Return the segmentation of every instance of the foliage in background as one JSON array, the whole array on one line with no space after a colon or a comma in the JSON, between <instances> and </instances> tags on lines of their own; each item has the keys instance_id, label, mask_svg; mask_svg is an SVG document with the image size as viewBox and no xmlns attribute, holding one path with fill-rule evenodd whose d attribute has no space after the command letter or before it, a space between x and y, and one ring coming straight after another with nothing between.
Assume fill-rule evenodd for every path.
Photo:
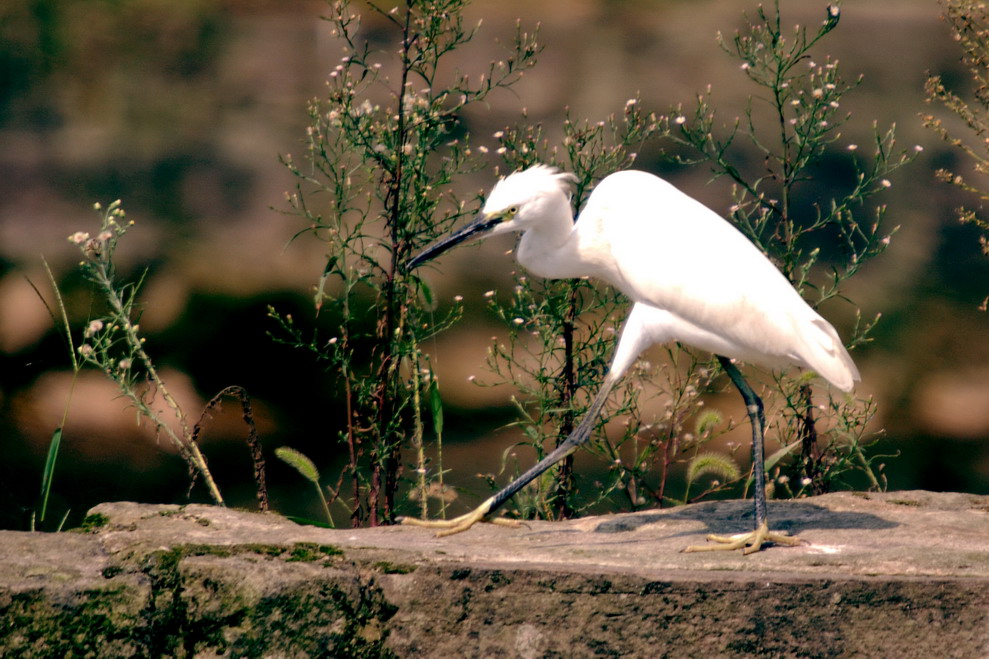
<instances>
[{"instance_id":1,"label":"foliage in background","mask_svg":"<svg viewBox=\"0 0 989 659\"><path fill-rule=\"evenodd\" d=\"M850 349L867 342L880 314L863 321L859 308L846 296L846 284L866 263L884 252L897 228L884 227L886 206L870 201L892 185L888 177L917 154L896 147L894 127L881 131L875 127L872 143L860 150L856 144L844 145L845 157L855 175L839 193L818 188L815 178L825 173L826 162L839 152L840 129L850 117L841 108L841 99L861 81L848 82L840 75L838 62L827 56L815 60L810 51L839 25L840 9L830 4L819 27L810 31L804 26L784 30L777 1L772 12L760 6L746 26L729 40L718 37L723 49L740 63L740 69L759 89L749 100L744 116L721 126L709 90L698 95L692 110L678 107L662 118L678 148L676 158L683 164L710 166L715 178L728 178L733 185L730 218L780 269L814 309L832 300L846 300L855 310L856 324L846 343ZM885 480L862 449L878 437L865 427L875 413L875 401L813 388L806 377L777 374L765 394L770 431L782 448L795 454L788 467L778 464L776 482L787 495L828 492L852 471L863 472L872 487L882 487ZM753 148L759 154L758 167L747 167L743 164ZM772 463L786 455L777 453L766 461Z\"/></svg>"},{"instance_id":2,"label":"foliage in background","mask_svg":"<svg viewBox=\"0 0 989 659\"><path fill-rule=\"evenodd\" d=\"M357 12L345 1L332 3L327 19L344 55L327 79L327 96L310 102L305 155L299 161L287 155L283 160L298 183L288 198L288 213L302 219L303 230L326 244L326 265L315 287L315 309L327 326L310 335L297 328L290 316L270 310L279 327L276 339L311 352L335 378L345 404L343 428L330 431L347 453L347 464L330 489L329 505L346 509L353 525L387 523L396 517L403 471L402 450L409 450L415 457L412 499L418 499L419 514L427 517L429 499L437 498L443 512L446 492L442 464L442 412L437 381L420 347L423 341L460 318L459 303L441 317L435 317L431 292L415 273L403 273L400 266L424 246L445 233L457 220L478 210L477 201L458 198L452 185L459 176L477 168L459 116L468 105L484 102L489 93L512 85L533 62L538 49L533 35L518 30L503 59L491 63L483 73L473 76L454 70L451 56L475 37L478 27L465 27L462 12L468 0L412 0L396 6L368 3L375 34L389 42L381 51L373 49ZM424 411L430 412L433 434L427 439Z\"/></svg>"},{"instance_id":3,"label":"foliage in background","mask_svg":"<svg viewBox=\"0 0 989 659\"><path fill-rule=\"evenodd\" d=\"M944 124L941 119L929 114L924 116L924 124L935 132L946 142L962 151L974 161L973 171L981 175L989 174L989 76L989 10L984 2L973 0L942 0L945 18L951 27L954 38L962 48L962 62L971 75L974 83L971 103L946 87L941 76L930 76L926 82L928 102L938 101L964 122L965 126L978 140L957 138ZM939 179L977 196L981 202L989 198L989 191L985 183L976 186L956 172L940 168L936 173ZM983 254L989 257L989 222L975 210L961 206L957 211L959 221L976 227L984 232L979 238ZM989 300L988 295L979 307L986 311Z\"/></svg>"},{"instance_id":4,"label":"foliage in background","mask_svg":"<svg viewBox=\"0 0 989 659\"><path fill-rule=\"evenodd\" d=\"M244 420L249 430L247 441L252 456L259 508L264 512L268 508L263 457L250 402L245 389L235 386L224 388L207 403L198 421L191 423L185 412L170 392L145 348L145 339L140 335L138 294L143 278L130 282L121 282L114 261L118 242L133 224L117 199L104 210L98 202L94 207L101 217L99 232L94 236L84 230L72 234L68 240L78 246L83 257L79 267L93 286L96 316L87 318L80 343L73 339L72 324L54 275L45 263L55 297L55 308L48 304L39 290L34 287L65 339L72 363L73 378L61 424L54 431L43 476L41 497L35 516L39 523L44 521L55 466L76 380L86 364L95 367L116 384L123 399L151 424L158 436L164 436L189 467L190 493L199 477L203 480L213 501L220 506L225 503L199 445L199 439L206 421L224 397L233 397L241 402Z\"/></svg>"},{"instance_id":5,"label":"foliage in background","mask_svg":"<svg viewBox=\"0 0 989 659\"><path fill-rule=\"evenodd\" d=\"M223 506L223 499L197 443L193 439L187 416L171 394L144 348L144 339L139 335L137 294L142 282L122 283L118 280L113 258L119 240L134 222L125 220L125 213L118 199L103 210L100 232L92 238L88 232L77 232L68 238L80 248L83 258L80 265L85 275L93 284L98 297L107 304L105 314L89 321L77 350L82 362L96 367L117 384L122 395L154 428L156 432L165 436L189 466L190 473L203 479L214 502ZM160 397L168 411L157 408L155 398ZM145 381L149 383L149 389L143 386ZM102 210L98 203L95 210Z\"/></svg>"}]
</instances>

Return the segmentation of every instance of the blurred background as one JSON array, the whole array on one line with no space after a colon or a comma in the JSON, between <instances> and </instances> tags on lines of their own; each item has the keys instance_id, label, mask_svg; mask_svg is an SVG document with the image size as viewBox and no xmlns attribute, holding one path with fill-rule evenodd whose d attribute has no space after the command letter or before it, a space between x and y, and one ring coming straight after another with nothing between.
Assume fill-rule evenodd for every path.
<instances>
[{"instance_id":1,"label":"blurred background","mask_svg":"<svg viewBox=\"0 0 989 659\"><path fill-rule=\"evenodd\" d=\"M310 488L272 456L276 446L294 445L332 473L340 424L331 380L307 356L271 341L267 305L312 320L312 289L324 267L323 247L309 236L288 244L299 220L278 212L293 182L278 157L300 150L307 123L306 101L318 95L341 54L319 2L271 0L6 0L0 14L0 528L24 529L36 501L49 440L62 417L72 372L65 347L30 282L51 298L41 257L51 263L75 318L85 319L90 298L76 270L78 251L65 237L99 227L91 204L120 198L136 225L121 243L117 261L128 275L147 270L141 326L164 377L193 416L224 385L243 385L251 394L268 462L273 507L283 513L318 516ZM953 209L972 202L932 176L938 166L968 171L955 152L922 127L921 113L949 114L924 102L923 83L928 72L939 73L957 90L971 86L935 0L849 0L842 5L841 23L817 51L838 58L847 80L861 73L864 81L841 104L853 115L835 149L868 144L874 125L896 124L900 147L923 146L917 162L897 172L885 197L889 226L902 225L889 250L854 279L849 293L867 315L883 313L872 344L854 354L864 375L861 390L880 402L875 427L887 429L881 451L901 454L885 466L891 489L919 488L989 494L989 316L977 309L989 290L989 260L980 255L977 230L958 224ZM518 86L463 118L476 143L494 145L493 132L520 120L519 109L551 128L560 125L566 105L575 117L603 118L639 92L644 108L661 112L711 86L722 117L730 122L755 90L715 41L718 32L731 36L756 0L477 0L467 13L469 22L484 18L483 29L464 54L461 69L481 71L502 53L495 40L510 40L517 18L530 27L540 22L544 53ZM100 373L85 372L76 387L58 461L49 516L78 522L89 507L103 500L185 502L188 482L184 463L137 420ZM446 466L469 476L494 464L513 437L496 429L513 419L509 391L469 385L469 375L482 376L488 339L501 330L485 313L483 291L505 285L510 268L501 243L444 258L443 275L432 277L441 299L463 294L470 318L433 345L447 409ZM251 466L237 404L228 404L209 425L202 444L225 496L232 505L253 506ZM730 204L730 188L697 168L666 173L678 186L722 213ZM783 0L783 24L820 24L827 2ZM494 181L493 167L465 184L468 191L487 189ZM370 16L365 25L373 39L389 36ZM663 164L645 153L638 166L660 172ZM830 316L848 333L847 309ZM489 278L476 267L478 255L495 273ZM466 479L465 484L483 494L483 481Z\"/></svg>"}]
</instances>

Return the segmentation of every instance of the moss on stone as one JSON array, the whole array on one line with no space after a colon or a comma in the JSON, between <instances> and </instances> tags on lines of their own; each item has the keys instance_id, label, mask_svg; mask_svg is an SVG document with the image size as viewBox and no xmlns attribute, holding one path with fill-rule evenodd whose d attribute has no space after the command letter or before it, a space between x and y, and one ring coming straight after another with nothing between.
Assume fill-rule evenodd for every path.
<instances>
[{"instance_id":1,"label":"moss on stone","mask_svg":"<svg viewBox=\"0 0 989 659\"><path fill-rule=\"evenodd\" d=\"M89 533L94 533L98 531L109 524L110 518L105 515L99 513L95 513L86 516L79 527L70 530L74 532Z\"/></svg>"},{"instance_id":2,"label":"moss on stone","mask_svg":"<svg viewBox=\"0 0 989 659\"><path fill-rule=\"evenodd\" d=\"M380 572L386 574L409 574L413 572L417 569L417 566L411 564L395 563L388 561L378 561L373 564L373 567Z\"/></svg>"},{"instance_id":3,"label":"moss on stone","mask_svg":"<svg viewBox=\"0 0 989 659\"><path fill-rule=\"evenodd\" d=\"M290 556L286 560L289 562L313 562L336 556L343 556L343 551L338 548L331 545L323 545L312 543L301 542L293 544L289 550Z\"/></svg>"},{"instance_id":4,"label":"moss on stone","mask_svg":"<svg viewBox=\"0 0 989 659\"><path fill-rule=\"evenodd\" d=\"M133 593L126 588L112 587L105 589L91 589L82 591L70 601L54 601L42 590L13 594L0 605L0 653L4 656L98 656L102 657L133 656L141 654L139 644L133 636L135 624L139 624L139 617L132 609L134 605Z\"/></svg>"}]
</instances>

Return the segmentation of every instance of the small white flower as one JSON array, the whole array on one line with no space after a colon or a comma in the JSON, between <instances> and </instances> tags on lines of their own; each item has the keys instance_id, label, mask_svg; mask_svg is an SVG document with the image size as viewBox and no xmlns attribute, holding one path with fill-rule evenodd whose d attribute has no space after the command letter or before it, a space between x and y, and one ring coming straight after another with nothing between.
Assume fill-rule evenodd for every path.
<instances>
[{"instance_id":1,"label":"small white flower","mask_svg":"<svg viewBox=\"0 0 989 659\"><path fill-rule=\"evenodd\" d=\"M883 179L880 183L882 187L887 188L891 187L892 183L887 179Z\"/></svg>"},{"instance_id":2,"label":"small white flower","mask_svg":"<svg viewBox=\"0 0 989 659\"><path fill-rule=\"evenodd\" d=\"M109 231L102 231L96 238L101 241L105 241L109 240L113 237L113 233Z\"/></svg>"},{"instance_id":3,"label":"small white flower","mask_svg":"<svg viewBox=\"0 0 989 659\"><path fill-rule=\"evenodd\" d=\"M131 368L132 362L131 358L120 359L118 366L119 370L127 370Z\"/></svg>"},{"instance_id":4,"label":"small white flower","mask_svg":"<svg viewBox=\"0 0 989 659\"><path fill-rule=\"evenodd\" d=\"M856 144L850 144L847 146L847 150L850 151L854 151L858 148Z\"/></svg>"},{"instance_id":5,"label":"small white flower","mask_svg":"<svg viewBox=\"0 0 989 659\"><path fill-rule=\"evenodd\" d=\"M95 334L100 331L104 328L104 324L102 320L97 319L91 321L87 326L84 332L84 336L87 338L91 337Z\"/></svg>"},{"instance_id":6,"label":"small white flower","mask_svg":"<svg viewBox=\"0 0 989 659\"><path fill-rule=\"evenodd\" d=\"M679 116L675 118L674 122L678 125L682 125L686 122L686 118L683 116Z\"/></svg>"},{"instance_id":7,"label":"small white flower","mask_svg":"<svg viewBox=\"0 0 989 659\"><path fill-rule=\"evenodd\" d=\"M493 290L489 290L484 293L484 297L489 299L493 297L495 295L495 291Z\"/></svg>"},{"instance_id":8,"label":"small white flower","mask_svg":"<svg viewBox=\"0 0 989 659\"><path fill-rule=\"evenodd\" d=\"M512 322L516 325L522 325L524 322L523 318L515 317Z\"/></svg>"},{"instance_id":9,"label":"small white flower","mask_svg":"<svg viewBox=\"0 0 989 659\"><path fill-rule=\"evenodd\" d=\"M328 342L329 345L333 345L338 342L338 337L333 337L329 339Z\"/></svg>"},{"instance_id":10,"label":"small white flower","mask_svg":"<svg viewBox=\"0 0 989 659\"><path fill-rule=\"evenodd\" d=\"M476 380L476 376L474 375L469 375L467 379L468 382L473 382Z\"/></svg>"},{"instance_id":11,"label":"small white flower","mask_svg":"<svg viewBox=\"0 0 989 659\"><path fill-rule=\"evenodd\" d=\"M637 103L637 99L633 98L631 98L626 101L625 107L628 108L635 105Z\"/></svg>"},{"instance_id":12,"label":"small white flower","mask_svg":"<svg viewBox=\"0 0 989 659\"><path fill-rule=\"evenodd\" d=\"M915 145L914 147L914 151L919 153L920 151L921 153L924 149L924 147L920 145Z\"/></svg>"},{"instance_id":13,"label":"small white flower","mask_svg":"<svg viewBox=\"0 0 989 659\"><path fill-rule=\"evenodd\" d=\"M68 240L78 245L82 244L91 238L89 233L80 231L73 234L68 237Z\"/></svg>"},{"instance_id":14,"label":"small white flower","mask_svg":"<svg viewBox=\"0 0 989 659\"><path fill-rule=\"evenodd\" d=\"M78 351L83 357L88 357L92 355L94 350L92 346L88 344L83 344L79 346Z\"/></svg>"},{"instance_id":15,"label":"small white flower","mask_svg":"<svg viewBox=\"0 0 989 659\"><path fill-rule=\"evenodd\" d=\"M812 481L809 477L805 477L800 481L801 485L805 487L811 485Z\"/></svg>"},{"instance_id":16,"label":"small white flower","mask_svg":"<svg viewBox=\"0 0 989 659\"><path fill-rule=\"evenodd\" d=\"M463 296L461 295L457 295L455 296L454 297L454 301L458 303L463 301Z\"/></svg>"}]
</instances>

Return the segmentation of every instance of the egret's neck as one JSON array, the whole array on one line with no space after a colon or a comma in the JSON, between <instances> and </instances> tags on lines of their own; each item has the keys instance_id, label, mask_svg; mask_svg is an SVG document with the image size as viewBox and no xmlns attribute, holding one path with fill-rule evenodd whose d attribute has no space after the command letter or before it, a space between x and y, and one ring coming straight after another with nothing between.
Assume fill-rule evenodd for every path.
<instances>
[{"instance_id":1,"label":"egret's neck","mask_svg":"<svg viewBox=\"0 0 989 659\"><path fill-rule=\"evenodd\" d=\"M581 257L579 241L569 200L561 194L548 201L539 222L534 226L526 230L521 237L517 253L517 260L528 270L539 276L552 279L578 277L591 274L588 266Z\"/></svg>"}]
</instances>

